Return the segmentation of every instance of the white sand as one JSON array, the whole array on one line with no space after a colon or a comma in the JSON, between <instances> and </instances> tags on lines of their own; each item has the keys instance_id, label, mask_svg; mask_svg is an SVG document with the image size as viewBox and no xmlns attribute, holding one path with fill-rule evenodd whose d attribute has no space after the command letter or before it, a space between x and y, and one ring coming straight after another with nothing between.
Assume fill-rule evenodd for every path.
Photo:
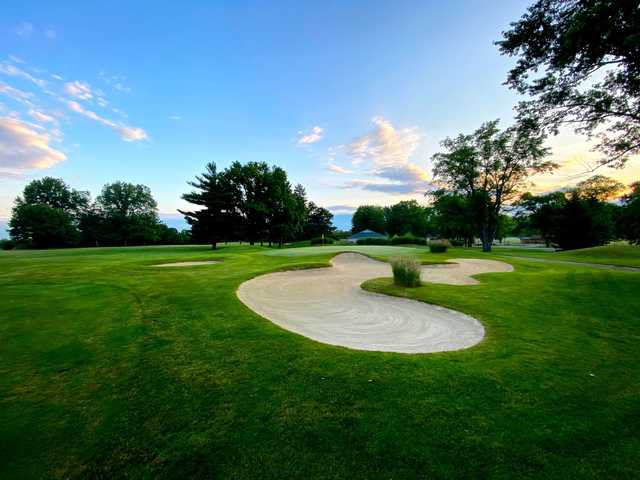
<instances>
[{"instance_id":1,"label":"white sand","mask_svg":"<svg viewBox=\"0 0 640 480\"><path fill-rule=\"evenodd\" d=\"M152 266L156 267L183 267L203 265L208 265L221 263L218 261L190 261L188 262L179 262L154 265Z\"/></svg>"},{"instance_id":2,"label":"white sand","mask_svg":"<svg viewBox=\"0 0 640 480\"><path fill-rule=\"evenodd\" d=\"M391 276L390 265L355 253L344 253L333 258L331 268L290 271L262 275L240 285L237 294L241 301L257 313L283 328L324 343L363 350L415 353L441 352L468 348L480 342L484 335L484 327L474 318L456 311L422 302L366 292L359 285L371 278ZM477 283L471 276L477 273L512 270L511 266L501 262L464 259L451 266L423 267L423 280L462 285Z\"/></svg>"}]
</instances>

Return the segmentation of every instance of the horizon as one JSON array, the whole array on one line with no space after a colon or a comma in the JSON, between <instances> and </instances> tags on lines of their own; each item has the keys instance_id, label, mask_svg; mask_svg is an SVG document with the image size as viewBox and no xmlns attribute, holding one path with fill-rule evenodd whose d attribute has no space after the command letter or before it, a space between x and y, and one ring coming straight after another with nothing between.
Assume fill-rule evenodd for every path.
<instances>
[{"instance_id":1,"label":"horizon","mask_svg":"<svg viewBox=\"0 0 640 480\"><path fill-rule=\"evenodd\" d=\"M15 1L6 5L0 28L0 220L8 220L14 199L29 181L46 176L60 177L77 190L88 190L94 199L104 184L118 179L148 185L158 203L160 218L167 222L181 217L176 210L188 206L179 196L189 190L187 182L203 171L206 162L214 161L223 169L233 161L262 161L285 168L291 182L304 184L310 199L345 220L360 204L388 205L411 198L426 203L423 194L431 177L431 158L443 138L472 131L486 121L500 117L503 128L513 121L513 107L521 97L502 84L513 61L500 55L493 41L525 11L529 1L455 2L444 5L422 2L343 4L336 2L302 6L290 1L265 10L252 3L225 5L194 4L190 9L141 2L124 10L124 4L75 6L37 2L27 7ZM554 159L562 165L556 173L535 177L533 191L542 192L570 186L586 178L598 158L585 138L566 131L548 141ZM623 170L601 168L596 171L628 184L640 177L640 163L635 155ZM144 12L147 22L137 22Z\"/></svg>"}]
</instances>

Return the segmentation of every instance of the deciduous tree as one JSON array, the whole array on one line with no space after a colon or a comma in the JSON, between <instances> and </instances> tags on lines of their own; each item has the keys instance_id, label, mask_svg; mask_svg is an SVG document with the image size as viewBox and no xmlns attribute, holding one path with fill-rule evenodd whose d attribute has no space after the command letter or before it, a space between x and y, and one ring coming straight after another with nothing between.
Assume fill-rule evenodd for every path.
<instances>
[{"instance_id":1,"label":"deciduous tree","mask_svg":"<svg viewBox=\"0 0 640 480\"><path fill-rule=\"evenodd\" d=\"M511 24L511 29L503 33L503 39L497 42L502 53L517 57L517 64L510 70L506 83L512 88L532 98L518 105L520 118L534 118L542 121L545 127L556 133L563 124L572 127L578 132L599 138L597 148L603 155L599 163L619 167L625 164L629 156L640 152L640 10L637 0L537 0L517 22Z\"/></svg>"},{"instance_id":2,"label":"deciduous tree","mask_svg":"<svg viewBox=\"0 0 640 480\"><path fill-rule=\"evenodd\" d=\"M498 119L486 123L470 135L462 134L454 138L447 138L441 143L445 151L434 155L434 177L445 192L460 194L465 196L473 212L484 251L490 251L497 230L499 216L506 202L514 199L531 175L552 170L557 165L545 158L548 151L543 145L545 137L537 128L535 122L526 121L501 131L498 127Z\"/></svg>"},{"instance_id":3,"label":"deciduous tree","mask_svg":"<svg viewBox=\"0 0 640 480\"><path fill-rule=\"evenodd\" d=\"M357 208L352 218L352 232L355 233L368 229L380 233L385 233L385 221L384 208L371 205L364 205Z\"/></svg>"}]
</instances>

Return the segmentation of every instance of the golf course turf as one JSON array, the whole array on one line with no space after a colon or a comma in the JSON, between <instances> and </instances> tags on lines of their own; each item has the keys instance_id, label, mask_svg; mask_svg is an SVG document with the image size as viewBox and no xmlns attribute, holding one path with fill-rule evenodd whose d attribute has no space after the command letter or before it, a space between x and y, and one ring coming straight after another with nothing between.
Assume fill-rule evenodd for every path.
<instances>
[{"instance_id":1,"label":"golf course turf","mask_svg":"<svg viewBox=\"0 0 640 480\"><path fill-rule=\"evenodd\" d=\"M335 247L283 249L223 245L215 252L204 246L146 247L0 252L0 478L213 478L633 478L640 469L640 273L600 270L574 265L535 262L455 248L444 254L431 254L424 248L411 248L427 263L469 257L505 260L516 268L509 274L481 274L477 286L426 285L411 290L394 287L390 279L372 279L362 286L368 290L413 298L464 312L483 322L486 338L473 348L454 352L418 355L358 351L322 344L282 329L252 312L234 294L241 282L272 271L328 265L330 258L341 250ZM158 264L218 259L219 264L174 268L150 268ZM369 250L375 247L352 247L377 258L390 256L398 250Z\"/></svg>"}]
</instances>

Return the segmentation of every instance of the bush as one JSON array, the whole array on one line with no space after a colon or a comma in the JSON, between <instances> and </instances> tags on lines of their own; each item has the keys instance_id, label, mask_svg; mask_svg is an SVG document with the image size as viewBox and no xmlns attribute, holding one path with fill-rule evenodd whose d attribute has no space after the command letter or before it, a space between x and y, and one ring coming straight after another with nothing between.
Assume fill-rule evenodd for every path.
<instances>
[{"instance_id":1,"label":"bush","mask_svg":"<svg viewBox=\"0 0 640 480\"><path fill-rule=\"evenodd\" d=\"M357 240L357 245L390 245L391 241L387 238L365 238Z\"/></svg>"},{"instance_id":2,"label":"bush","mask_svg":"<svg viewBox=\"0 0 640 480\"><path fill-rule=\"evenodd\" d=\"M426 245L426 240L423 238L415 236L410 233L403 235L395 235L391 240L391 244L395 245L404 244Z\"/></svg>"},{"instance_id":3,"label":"bush","mask_svg":"<svg viewBox=\"0 0 640 480\"><path fill-rule=\"evenodd\" d=\"M332 244L334 243L334 239L330 237L325 237L324 239L321 237L315 237L310 240L310 245L315 245Z\"/></svg>"},{"instance_id":4,"label":"bush","mask_svg":"<svg viewBox=\"0 0 640 480\"><path fill-rule=\"evenodd\" d=\"M464 241L460 240L451 240L450 243L452 247L463 247L464 245Z\"/></svg>"},{"instance_id":5,"label":"bush","mask_svg":"<svg viewBox=\"0 0 640 480\"><path fill-rule=\"evenodd\" d=\"M446 252L449 247L451 246L448 240L434 240L429 243L429 248L431 253L442 253Z\"/></svg>"},{"instance_id":6,"label":"bush","mask_svg":"<svg viewBox=\"0 0 640 480\"><path fill-rule=\"evenodd\" d=\"M407 287L417 287L421 285L420 277L421 265L417 259L412 257L396 257L391 260L391 264L394 278L394 284L398 286Z\"/></svg>"},{"instance_id":7,"label":"bush","mask_svg":"<svg viewBox=\"0 0 640 480\"><path fill-rule=\"evenodd\" d=\"M6 239L2 239L4 240L0 240L0 248L3 250L11 250L15 248L15 244L12 240Z\"/></svg>"}]
</instances>

